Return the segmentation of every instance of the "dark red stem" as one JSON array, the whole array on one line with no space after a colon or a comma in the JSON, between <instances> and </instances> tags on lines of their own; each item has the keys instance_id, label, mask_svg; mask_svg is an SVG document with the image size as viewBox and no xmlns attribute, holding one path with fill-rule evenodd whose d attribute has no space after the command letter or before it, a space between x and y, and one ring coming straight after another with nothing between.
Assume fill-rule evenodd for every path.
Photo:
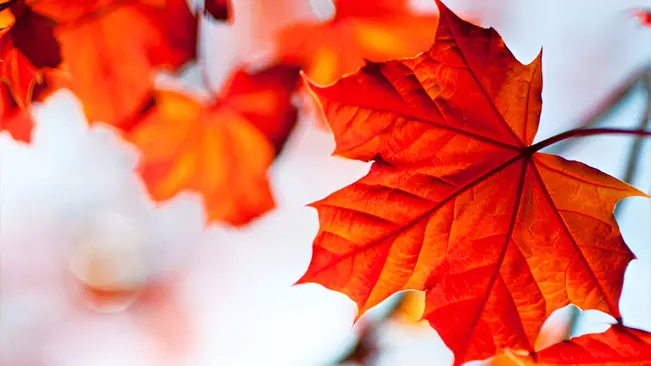
<instances>
[{"instance_id":1,"label":"dark red stem","mask_svg":"<svg viewBox=\"0 0 651 366\"><path fill-rule=\"evenodd\" d=\"M544 148L559 142L570 138L604 134L617 135L651 136L651 131L643 129L628 129L606 128L595 128L591 129L576 129L567 131L556 135L539 142L527 148L527 151L532 154Z\"/></svg>"}]
</instances>

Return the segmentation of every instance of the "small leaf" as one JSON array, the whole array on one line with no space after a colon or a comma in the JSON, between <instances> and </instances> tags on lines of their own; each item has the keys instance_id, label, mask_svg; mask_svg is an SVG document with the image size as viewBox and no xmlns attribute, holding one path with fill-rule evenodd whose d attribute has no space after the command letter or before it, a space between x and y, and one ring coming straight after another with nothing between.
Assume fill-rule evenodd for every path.
<instances>
[{"instance_id":1,"label":"small leaf","mask_svg":"<svg viewBox=\"0 0 651 366\"><path fill-rule=\"evenodd\" d=\"M324 23L301 23L290 26L280 32L278 40L278 51L283 58L294 61L298 60L311 80L321 84L331 83L345 74L353 72L363 65L365 58L375 61L384 61L388 59L414 56L431 45L438 18L432 15L418 15L409 10L408 0L339 0L334 2L336 12L333 19Z\"/></svg>"},{"instance_id":2,"label":"small leaf","mask_svg":"<svg viewBox=\"0 0 651 366\"><path fill-rule=\"evenodd\" d=\"M290 96L296 85L299 71L295 68L278 66L251 75L241 70L237 72L217 101L211 105L205 104L177 92L161 91L157 93L155 106L132 131L129 138L141 151L143 156L140 167L140 173L152 196L157 200L167 200L183 190L199 192L203 196L209 221L243 225L274 207L274 203L267 178L268 169L296 120L296 110L291 106Z\"/></svg>"}]
</instances>

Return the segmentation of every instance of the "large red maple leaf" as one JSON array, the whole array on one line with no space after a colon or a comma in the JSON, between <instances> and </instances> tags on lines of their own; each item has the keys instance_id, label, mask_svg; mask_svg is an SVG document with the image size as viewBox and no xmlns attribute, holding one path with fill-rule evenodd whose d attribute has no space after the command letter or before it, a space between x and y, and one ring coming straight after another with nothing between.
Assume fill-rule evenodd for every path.
<instances>
[{"instance_id":1,"label":"large red maple leaf","mask_svg":"<svg viewBox=\"0 0 651 366\"><path fill-rule=\"evenodd\" d=\"M275 206L267 178L267 171L296 122L297 110L291 103L291 96L299 79L299 69L292 66L278 65L252 74L244 70L238 70L214 103L205 103L177 92L169 91L158 91L156 105L138 122L130 133L129 139L143 152L139 169L142 177L154 200L167 200L183 190L195 191L203 196L209 221L242 226Z\"/></svg>"},{"instance_id":2,"label":"large red maple leaf","mask_svg":"<svg viewBox=\"0 0 651 366\"><path fill-rule=\"evenodd\" d=\"M531 351L542 323L551 312L571 302L584 309L598 309L619 318L618 304L626 266L633 257L622 238L612 212L616 202L625 197L646 194L585 164L538 152L554 140L532 144L540 120L542 80L541 55L528 65L522 65L513 57L496 31L465 23L438 1L440 16L435 42L430 50L410 59L368 64L330 87L311 86L335 135L336 153L354 159L374 161L369 173L358 181L313 204L319 215L320 228L313 245L313 256L308 269L298 283L315 282L350 296L362 313L397 291L412 289L427 291L424 315L454 353L456 364L489 357L504 347Z\"/></svg>"}]
</instances>

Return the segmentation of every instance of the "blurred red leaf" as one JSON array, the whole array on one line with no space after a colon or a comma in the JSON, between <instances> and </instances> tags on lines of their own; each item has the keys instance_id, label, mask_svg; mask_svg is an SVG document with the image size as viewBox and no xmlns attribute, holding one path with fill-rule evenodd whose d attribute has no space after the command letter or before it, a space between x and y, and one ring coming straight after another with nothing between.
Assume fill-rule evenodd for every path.
<instances>
[{"instance_id":1,"label":"blurred red leaf","mask_svg":"<svg viewBox=\"0 0 651 366\"><path fill-rule=\"evenodd\" d=\"M196 56L197 27L196 18L190 11L185 0L167 0L164 7L152 5L150 0L146 4L133 2L115 5L105 11L97 11L91 16L85 13L84 18L61 25L57 28L56 35L61 44L62 55L70 73L72 89L82 101L90 122L101 121L123 127L121 124L144 105L151 90L154 73L158 68L176 69L189 60Z\"/></svg>"},{"instance_id":2,"label":"blurred red leaf","mask_svg":"<svg viewBox=\"0 0 651 366\"><path fill-rule=\"evenodd\" d=\"M230 18L231 8L230 3L229 5L229 0L205 0L204 8L206 13L210 15L217 20L226 20Z\"/></svg>"},{"instance_id":3,"label":"blurred red leaf","mask_svg":"<svg viewBox=\"0 0 651 366\"><path fill-rule=\"evenodd\" d=\"M285 143L296 123L298 111L290 102L299 80L299 68L294 66L280 64L254 73L250 73L244 70L238 70L227 84L223 98L223 102L235 110L268 137L276 149L276 154L280 153Z\"/></svg>"},{"instance_id":4,"label":"blurred red leaf","mask_svg":"<svg viewBox=\"0 0 651 366\"><path fill-rule=\"evenodd\" d=\"M636 17L638 18L642 25L647 26L647 27L651 26L651 10L639 10L635 12Z\"/></svg>"},{"instance_id":5,"label":"blurred red leaf","mask_svg":"<svg viewBox=\"0 0 651 366\"><path fill-rule=\"evenodd\" d=\"M161 7L165 6L166 0L72 0L27 0L26 2L34 11L56 20L58 22L63 23L81 20L82 18L99 16L103 13L109 12L126 3L137 3L148 4Z\"/></svg>"},{"instance_id":6,"label":"blurred red leaf","mask_svg":"<svg viewBox=\"0 0 651 366\"><path fill-rule=\"evenodd\" d=\"M42 93L45 86L45 71L58 66L60 62L59 48L53 34L54 21L33 12L21 1L2 1L0 5L0 79L4 84L1 91L0 130L8 130L15 139L28 143L31 139L32 123L30 109L38 86Z\"/></svg>"},{"instance_id":7,"label":"blurred red leaf","mask_svg":"<svg viewBox=\"0 0 651 366\"><path fill-rule=\"evenodd\" d=\"M0 131L8 131L14 139L23 142L31 142L31 132L33 128L33 122L30 115L26 109L22 109L18 107L10 93L7 86L3 84L0 84Z\"/></svg>"},{"instance_id":8,"label":"blurred red leaf","mask_svg":"<svg viewBox=\"0 0 651 366\"><path fill-rule=\"evenodd\" d=\"M435 42L429 51L410 59L368 65L328 87L311 86L331 126L337 145L335 153L352 159L374 161L369 173L358 181L313 204L319 213L320 229L314 242L311 264L299 283L314 282L348 295L363 313L399 290L427 290L424 316L455 354L455 364L490 357L506 347L531 351L542 323L551 312L571 302L584 309L598 309L619 318L618 306L625 268L633 256L622 238L612 212L617 201L626 197L645 194L627 184L583 164L536 151L545 145L532 146L541 113L542 70L541 57L524 66L512 55L497 32L464 22L437 0L441 14Z\"/></svg>"},{"instance_id":9,"label":"blurred red leaf","mask_svg":"<svg viewBox=\"0 0 651 366\"><path fill-rule=\"evenodd\" d=\"M437 16L416 14L409 9L408 0L334 0L336 12L332 20L322 23L298 23L290 26L280 32L278 40L278 50L282 58L303 64L305 71L312 81L322 84L330 83L345 74L353 72L363 65L366 58L372 61L385 61L391 58L400 58L413 56L425 50L431 45L437 22Z\"/></svg>"},{"instance_id":10,"label":"blurred red leaf","mask_svg":"<svg viewBox=\"0 0 651 366\"><path fill-rule=\"evenodd\" d=\"M298 69L289 67L277 66L254 74L238 71L214 104L202 103L178 92L168 91L157 91L156 104L134 128L129 138L141 151L143 156L140 166L140 173L154 199L165 200L186 189L198 192L203 196L209 221L219 221L242 226L275 206L267 178L267 171L275 156L274 144L279 149L296 119L296 110L291 105L290 97L298 78Z\"/></svg>"}]
</instances>

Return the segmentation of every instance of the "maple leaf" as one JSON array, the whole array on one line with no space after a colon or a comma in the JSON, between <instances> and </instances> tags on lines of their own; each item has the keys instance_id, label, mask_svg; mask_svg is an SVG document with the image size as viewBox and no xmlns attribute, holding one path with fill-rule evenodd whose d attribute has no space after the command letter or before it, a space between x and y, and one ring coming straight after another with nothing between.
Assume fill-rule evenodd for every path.
<instances>
[{"instance_id":1,"label":"maple leaf","mask_svg":"<svg viewBox=\"0 0 651 366\"><path fill-rule=\"evenodd\" d=\"M357 160L374 161L367 176L311 205L318 210L320 228L313 244L313 255L308 270L297 283L315 282L349 296L363 313L397 291L411 289L427 291L424 315L455 355L455 364L488 357L505 347L530 351L544 319L555 310L571 302L584 309L596 309L620 318L618 303L627 264L634 257L623 240L612 212L617 200L644 193L627 184L583 164L537 151L555 141L549 140L533 145L541 110L541 54L527 66L518 63L494 29L483 29L463 21L437 0L441 16L433 48L413 58L368 65L328 87L310 86L334 132L337 154Z\"/></svg>"},{"instance_id":2,"label":"maple leaf","mask_svg":"<svg viewBox=\"0 0 651 366\"><path fill-rule=\"evenodd\" d=\"M155 107L134 127L128 138L142 151L140 173L154 200L165 200L186 189L201 193L204 198L209 221L219 221L241 226L275 206L267 179L267 171L282 143L280 137L286 138L296 119L296 110L291 104L291 95L298 81L298 68L279 65L253 74L247 74L243 69L237 72L214 104L207 105L177 92L159 90Z\"/></svg>"},{"instance_id":3,"label":"maple leaf","mask_svg":"<svg viewBox=\"0 0 651 366\"><path fill-rule=\"evenodd\" d=\"M294 24L280 31L278 37L279 50L281 58L305 65L304 70L310 78L317 83L331 83L344 74L354 72L364 64L364 59L375 61L384 61L391 58L411 57L431 45L438 18L432 15L418 15L409 10L408 0L334 0L336 11L333 19L324 23L311 22Z\"/></svg>"},{"instance_id":4,"label":"maple leaf","mask_svg":"<svg viewBox=\"0 0 651 366\"><path fill-rule=\"evenodd\" d=\"M588 334L573 338L551 346L531 356L508 351L504 355L496 356L491 362L492 366L556 365L601 365L606 366L613 365L646 366L651 365L651 333L645 331L627 327L618 323L613 325L603 333Z\"/></svg>"},{"instance_id":5,"label":"maple leaf","mask_svg":"<svg viewBox=\"0 0 651 366\"><path fill-rule=\"evenodd\" d=\"M299 111L291 104L291 98L296 88L299 77L299 68L295 66L279 64L259 71L255 73L250 73L244 70L238 70L227 84L223 98L231 108L235 109L242 116L261 131L272 143L277 154L279 154L296 123Z\"/></svg>"},{"instance_id":6,"label":"maple leaf","mask_svg":"<svg viewBox=\"0 0 651 366\"><path fill-rule=\"evenodd\" d=\"M71 88L83 102L86 113L91 122L100 121L123 127L122 123L147 103L155 71L161 68L175 70L196 56L197 20L190 10L185 0L152 0L136 2L98 1L89 2L86 7L79 7L76 12L67 13L74 3L55 0L44 1L38 9L59 21L55 34L61 46L61 53L71 77Z\"/></svg>"},{"instance_id":7,"label":"maple leaf","mask_svg":"<svg viewBox=\"0 0 651 366\"><path fill-rule=\"evenodd\" d=\"M627 327L620 324L615 324L603 333L589 334L574 338L539 351L535 356L537 363L570 364L596 365L609 364L643 365L651 365L651 333L645 331Z\"/></svg>"},{"instance_id":8,"label":"maple leaf","mask_svg":"<svg viewBox=\"0 0 651 366\"><path fill-rule=\"evenodd\" d=\"M204 6L204 12L210 15L217 20L225 20L229 19L231 11L230 9L230 5L228 0L206 0Z\"/></svg>"}]
</instances>

